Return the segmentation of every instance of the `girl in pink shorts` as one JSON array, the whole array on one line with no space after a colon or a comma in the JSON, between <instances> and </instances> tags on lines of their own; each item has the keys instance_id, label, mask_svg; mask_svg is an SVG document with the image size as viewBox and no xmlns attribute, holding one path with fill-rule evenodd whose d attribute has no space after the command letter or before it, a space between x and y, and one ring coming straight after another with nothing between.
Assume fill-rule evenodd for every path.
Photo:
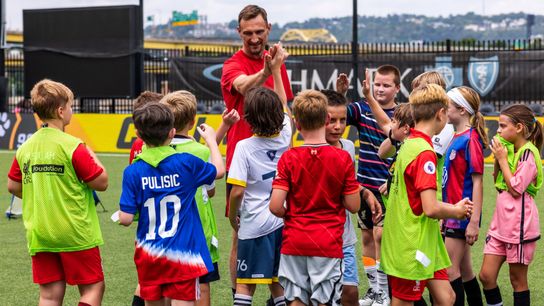
<instances>
[{"instance_id":1,"label":"girl in pink shorts","mask_svg":"<svg viewBox=\"0 0 544 306\"><path fill-rule=\"evenodd\" d=\"M538 212L534 198L541 187L543 178L540 151L543 141L543 133L542 126L536 119L530 108L524 105L516 104L508 107L502 111L499 118L498 137L494 138L490 146L495 158L495 168L494 172L495 186L499 192L497 196L496 207L486 240L484 251L484 258L479 277L482 283L486 300L488 305L503 305L501 296L497 283L498 274L502 264L507 261L510 271L510 279L514 292L514 306L530 305L530 294L527 278L528 266L532 260L535 250L536 241L540 238L540 229Z\"/></svg>"}]
</instances>

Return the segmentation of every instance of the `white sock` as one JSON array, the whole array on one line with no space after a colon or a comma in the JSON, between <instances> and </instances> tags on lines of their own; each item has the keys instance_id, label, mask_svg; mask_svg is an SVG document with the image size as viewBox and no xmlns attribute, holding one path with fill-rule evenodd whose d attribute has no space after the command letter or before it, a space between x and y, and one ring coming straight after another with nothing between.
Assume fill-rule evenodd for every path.
<instances>
[{"instance_id":1,"label":"white sock","mask_svg":"<svg viewBox=\"0 0 544 306\"><path fill-rule=\"evenodd\" d=\"M379 289L385 292L388 297L389 294L388 285L388 281L387 276L380 268L380 261L376 261L377 277L378 285Z\"/></svg>"},{"instance_id":2,"label":"white sock","mask_svg":"<svg viewBox=\"0 0 544 306\"><path fill-rule=\"evenodd\" d=\"M374 265L364 265L364 269L369 283L369 287L373 289L374 292L378 292L378 286L377 271L377 267L374 263ZM364 264L367 258L363 258L363 262Z\"/></svg>"},{"instance_id":3,"label":"white sock","mask_svg":"<svg viewBox=\"0 0 544 306\"><path fill-rule=\"evenodd\" d=\"M252 303L252 296L250 296L242 294L235 294L234 301L234 306L244 306L251 305Z\"/></svg>"}]
</instances>

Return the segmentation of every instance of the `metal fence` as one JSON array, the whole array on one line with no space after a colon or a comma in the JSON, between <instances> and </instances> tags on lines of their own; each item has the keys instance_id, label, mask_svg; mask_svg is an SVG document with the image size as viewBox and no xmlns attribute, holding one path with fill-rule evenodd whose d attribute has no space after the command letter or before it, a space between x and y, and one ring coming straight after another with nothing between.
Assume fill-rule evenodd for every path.
<instances>
[{"instance_id":1,"label":"metal fence","mask_svg":"<svg viewBox=\"0 0 544 306\"><path fill-rule=\"evenodd\" d=\"M405 60L418 67L424 67L432 56L442 59L448 58L468 60L468 55L481 55L498 54L507 58L509 68L502 72L505 76L520 75L525 77L524 82L529 84L519 87L519 93L514 92L504 96L500 93L483 98L484 102L490 104L498 110L502 105L514 102L521 102L544 104L544 89L540 85L544 77L544 44L541 40L463 41L446 41L436 42L368 43L359 44L359 68L391 62L403 66ZM181 49L144 49L144 89L163 93L181 88L174 88L176 76L171 73L173 61L186 58L198 58L217 62L218 58L226 58L239 50L240 46L227 45L223 46L195 47L187 46ZM351 65L351 44L286 44L285 46L293 59L300 59L304 64L296 66L291 74L292 80L306 64L318 70L335 68L339 72L349 72ZM8 79L8 111L31 112L29 104L24 98L24 59L22 47L13 47L5 50L6 75ZM132 109L132 100L128 99L75 99L74 112L101 113L130 113ZM220 112L220 108L214 105L223 103L220 97L206 97L197 95L200 103L199 112ZM195 76L202 71L187 71L189 77ZM414 72L421 73L423 68L405 68ZM214 83L212 90L220 92L219 83ZM407 95L399 95L398 101L406 101ZM293 85L294 92L305 88ZM513 99L509 96L516 96L520 99ZM329 78L328 87L332 86ZM408 77L405 83L410 84ZM360 71L358 78L362 78Z\"/></svg>"}]
</instances>

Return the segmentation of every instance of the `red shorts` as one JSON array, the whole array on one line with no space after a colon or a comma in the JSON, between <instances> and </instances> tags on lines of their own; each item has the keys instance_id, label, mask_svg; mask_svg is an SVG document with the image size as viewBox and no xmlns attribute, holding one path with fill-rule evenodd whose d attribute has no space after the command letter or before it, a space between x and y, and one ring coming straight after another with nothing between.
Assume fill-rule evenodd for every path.
<instances>
[{"instance_id":1,"label":"red shorts","mask_svg":"<svg viewBox=\"0 0 544 306\"><path fill-rule=\"evenodd\" d=\"M104 277L100 252L98 246L87 250L68 252L39 252L32 256L32 262L33 282L39 284L45 284L63 280L70 285L78 285L91 284L103 281Z\"/></svg>"},{"instance_id":2,"label":"red shorts","mask_svg":"<svg viewBox=\"0 0 544 306\"><path fill-rule=\"evenodd\" d=\"M532 261L536 250L536 241L529 242L521 244L512 244L504 242L491 236L487 236L485 245L484 250L484 254L497 255L506 257L506 263L520 263L525 265L529 265Z\"/></svg>"},{"instance_id":3,"label":"red shorts","mask_svg":"<svg viewBox=\"0 0 544 306\"><path fill-rule=\"evenodd\" d=\"M428 280L420 280L418 281L399 278L392 276L388 276L389 284L391 288L392 297L393 296L399 299L407 301L417 301L421 299L422 295L427 284ZM433 280L448 280L447 269L443 269L435 272L434 275Z\"/></svg>"},{"instance_id":4,"label":"red shorts","mask_svg":"<svg viewBox=\"0 0 544 306\"><path fill-rule=\"evenodd\" d=\"M178 282L174 283L168 283L160 285L144 285L140 284L140 297L147 301L156 301L161 299L165 297L175 300L194 301L200 298L199 278L192 279Z\"/></svg>"}]
</instances>

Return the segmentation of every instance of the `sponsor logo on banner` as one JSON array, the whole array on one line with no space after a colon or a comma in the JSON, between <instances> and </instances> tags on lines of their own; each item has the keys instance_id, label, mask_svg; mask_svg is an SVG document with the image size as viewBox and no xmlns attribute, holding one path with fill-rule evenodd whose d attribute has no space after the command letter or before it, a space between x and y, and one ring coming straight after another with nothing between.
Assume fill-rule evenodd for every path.
<instances>
[{"instance_id":1,"label":"sponsor logo on banner","mask_svg":"<svg viewBox=\"0 0 544 306\"><path fill-rule=\"evenodd\" d=\"M498 56L495 56L487 58L482 58L470 57L468 68L468 79L472 88L476 90L481 96L485 96L489 93L496 83L499 72L499 60Z\"/></svg>"},{"instance_id":2,"label":"sponsor logo on banner","mask_svg":"<svg viewBox=\"0 0 544 306\"><path fill-rule=\"evenodd\" d=\"M441 74L445 80L447 89L454 87L461 86L463 79L462 77L463 73L463 69L458 67L454 67L452 61L452 56L437 56L435 59L435 66L426 66L424 71L435 71Z\"/></svg>"}]
</instances>

